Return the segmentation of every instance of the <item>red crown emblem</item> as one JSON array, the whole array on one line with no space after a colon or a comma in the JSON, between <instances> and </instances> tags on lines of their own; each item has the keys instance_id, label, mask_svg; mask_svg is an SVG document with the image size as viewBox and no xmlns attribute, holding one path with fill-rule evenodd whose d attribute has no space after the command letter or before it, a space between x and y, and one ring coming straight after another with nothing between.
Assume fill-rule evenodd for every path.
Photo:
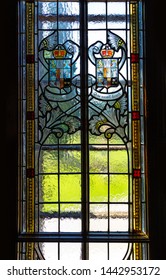
<instances>
[{"instance_id":1,"label":"red crown emblem","mask_svg":"<svg viewBox=\"0 0 166 280\"><path fill-rule=\"evenodd\" d=\"M114 50L110 48L111 47L107 44L105 45L104 45L101 51L101 54L103 58L109 58L113 56L114 54Z\"/></svg>"},{"instance_id":2,"label":"red crown emblem","mask_svg":"<svg viewBox=\"0 0 166 280\"><path fill-rule=\"evenodd\" d=\"M54 51L53 49L53 54L55 58L64 58L65 57L67 52L66 51L64 47L62 46L58 46Z\"/></svg>"}]
</instances>

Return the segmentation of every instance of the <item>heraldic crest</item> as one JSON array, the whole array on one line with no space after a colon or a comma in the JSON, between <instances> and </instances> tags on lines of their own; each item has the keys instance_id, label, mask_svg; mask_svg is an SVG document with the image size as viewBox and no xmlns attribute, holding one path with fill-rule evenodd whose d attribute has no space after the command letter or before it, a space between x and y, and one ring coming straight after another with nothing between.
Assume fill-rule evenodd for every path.
<instances>
[{"instance_id":1,"label":"heraldic crest","mask_svg":"<svg viewBox=\"0 0 166 280\"><path fill-rule=\"evenodd\" d=\"M53 134L58 138L62 137L65 133L72 134L79 130L81 126L81 98L80 93L81 77L79 72L80 48L78 44L71 40L67 40L61 44L58 41L57 31L55 31L42 40L39 46L39 61L40 65L39 80L39 114L40 144L44 143L49 135ZM87 90L88 98L89 120L89 131L94 135L99 135L103 134L109 140L115 132L126 144L128 138L127 133L127 84L126 79L122 73L122 69L126 62L126 44L122 38L110 31L107 32L107 43L97 41L88 47L88 75Z\"/></svg>"}]
</instances>

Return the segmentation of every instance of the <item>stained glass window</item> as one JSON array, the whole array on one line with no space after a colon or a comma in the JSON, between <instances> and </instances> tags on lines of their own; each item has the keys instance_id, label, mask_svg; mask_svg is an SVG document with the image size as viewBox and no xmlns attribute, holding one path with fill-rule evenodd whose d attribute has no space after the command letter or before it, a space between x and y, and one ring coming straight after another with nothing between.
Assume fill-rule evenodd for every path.
<instances>
[{"instance_id":1,"label":"stained glass window","mask_svg":"<svg viewBox=\"0 0 166 280\"><path fill-rule=\"evenodd\" d=\"M18 16L19 20L19 80L20 96L19 100L20 112L20 159L19 170L21 179L19 183L19 210L18 259L47 259L62 260L66 258L77 259L103 260L120 259L148 259L148 222L146 138L146 99L144 67L145 63L144 54L144 11L142 1L135 0L131 1L124 0L102 1L84 1L20 0Z\"/></svg>"}]
</instances>

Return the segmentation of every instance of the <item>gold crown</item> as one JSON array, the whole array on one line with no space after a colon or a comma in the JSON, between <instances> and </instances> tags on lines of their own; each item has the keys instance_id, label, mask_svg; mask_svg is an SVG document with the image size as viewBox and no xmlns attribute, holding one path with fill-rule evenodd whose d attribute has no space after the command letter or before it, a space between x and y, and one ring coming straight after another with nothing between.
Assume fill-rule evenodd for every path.
<instances>
[{"instance_id":1,"label":"gold crown","mask_svg":"<svg viewBox=\"0 0 166 280\"><path fill-rule=\"evenodd\" d=\"M53 50L53 54L55 58L64 58L65 57L67 52L66 51L64 47L62 46L58 46L57 48Z\"/></svg>"},{"instance_id":2,"label":"gold crown","mask_svg":"<svg viewBox=\"0 0 166 280\"><path fill-rule=\"evenodd\" d=\"M103 58L109 58L113 56L114 54L114 50L110 48L110 47L107 43L106 46L105 44L101 50L101 52L100 52Z\"/></svg>"}]
</instances>

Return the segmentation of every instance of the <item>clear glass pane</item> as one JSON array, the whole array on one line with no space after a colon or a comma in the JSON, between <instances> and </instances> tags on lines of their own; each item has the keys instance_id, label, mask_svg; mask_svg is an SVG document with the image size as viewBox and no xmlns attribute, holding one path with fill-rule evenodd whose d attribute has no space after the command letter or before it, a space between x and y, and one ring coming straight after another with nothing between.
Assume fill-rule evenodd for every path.
<instances>
[{"instance_id":1,"label":"clear glass pane","mask_svg":"<svg viewBox=\"0 0 166 280\"><path fill-rule=\"evenodd\" d=\"M100 173L108 172L107 154L107 151L103 151L101 146L101 152L100 150L90 151L89 156L90 163L88 164L90 164L89 169L90 172L96 172L94 173L102 172Z\"/></svg>"},{"instance_id":2,"label":"clear glass pane","mask_svg":"<svg viewBox=\"0 0 166 280\"><path fill-rule=\"evenodd\" d=\"M100 145L107 144L107 139L102 135L96 137L96 135L91 135L93 134L89 133L89 144L94 144L92 145L99 144Z\"/></svg>"},{"instance_id":3,"label":"clear glass pane","mask_svg":"<svg viewBox=\"0 0 166 280\"><path fill-rule=\"evenodd\" d=\"M119 150L117 145L117 147L115 146L114 150L110 151L109 154L109 169L111 173L127 173L128 171L128 162L127 153L125 149L125 146L122 146L121 150Z\"/></svg>"},{"instance_id":4,"label":"clear glass pane","mask_svg":"<svg viewBox=\"0 0 166 280\"><path fill-rule=\"evenodd\" d=\"M121 2L116 2L108 1L108 27L111 28L117 28L115 29L122 28L126 28L126 19L129 19L127 18L126 17L126 4L125 0L124 2L119 1Z\"/></svg>"},{"instance_id":5,"label":"clear glass pane","mask_svg":"<svg viewBox=\"0 0 166 280\"><path fill-rule=\"evenodd\" d=\"M81 152L79 151L73 151L65 149L64 151L60 151L59 156L60 154L60 171L63 172L70 172L74 173L77 172L81 172Z\"/></svg>"},{"instance_id":6,"label":"clear glass pane","mask_svg":"<svg viewBox=\"0 0 166 280\"><path fill-rule=\"evenodd\" d=\"M66 3L64 2L60 2L58 5L58 28L61 29L72 29L79 28L80 24L79 19L79 3L77 3L74 1L67 1Z\"/></svg>"},{"instance_id":7,"label":"clear glass pane","mask_svg":"<svg viewBox=\"0 0 166 280\"><path fill-rule=\"evenodd\" d=\"M104 43L106 43L107 39L107 34L105 30L97 30L97 39L96 36L96 29L94 30L89 30L88 33L88 46L90 46L90 45L95 43L96 41L100 41ZM89 72L91 73L90 70ZM91 68L90 69L91 71Z\"/></svg>"},{"instance_id":8,"label":"clear glass pane","mask_svg":"<svg viewBox=\"0 0 166 280\"><path fill-rule=\"evenodd\" d=\"M38 20L39 28L42 29L56 29L57 27L57 5L56 1L52 2L46 2L48 1L42 2L38 1Z\"/></svg>"},{"instance_id":9,"label":"clear glass pane","mask_svg":"<svg viewBox=\"0 0 166 280\"><path fill-rule=\"evenodd\" d=\"M88 3L88 28L91 29L97 29L106 28L106 4L102 2L95 2L91 3Z\"/></svg>"},{"instance_id":10,"label":"clear glass pane","mask_svg":"<svg viewBox=\"0 0 166 280\"><path fill-rule=\"evenodd\" d=\"M58 39L60 44L64 44L65 41L70 40L71 40L77 44L80 45L80 31L75 30L71 29L72 30L69 30L66 32L59 30L58 35L59 33L59 37Z\"/></svg>"}]
</instances>

